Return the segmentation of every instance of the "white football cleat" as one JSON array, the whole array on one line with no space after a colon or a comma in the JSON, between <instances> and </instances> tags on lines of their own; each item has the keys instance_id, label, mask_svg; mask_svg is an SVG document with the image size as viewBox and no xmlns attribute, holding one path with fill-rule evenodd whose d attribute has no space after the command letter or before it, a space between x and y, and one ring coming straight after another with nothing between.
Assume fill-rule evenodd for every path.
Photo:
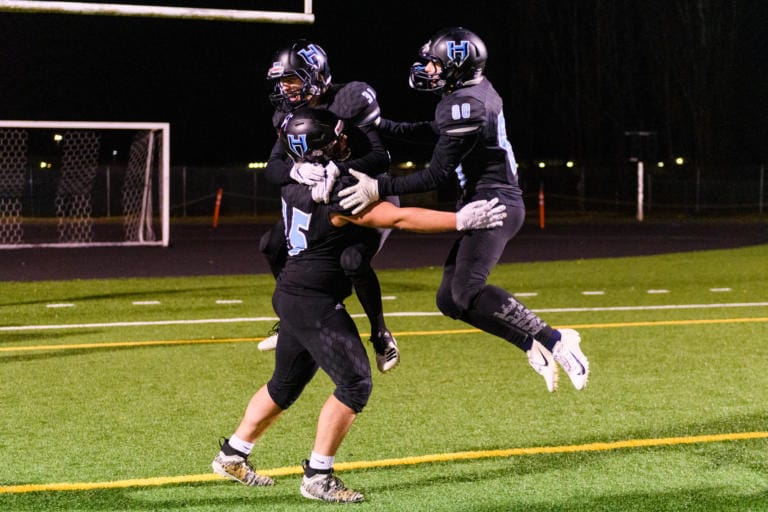
<instances>
[{"instance_id":1,"label":"white football cleat","mask_svg":"<svg viewBox=\"0 0 768 512\"><path fill-rule=\"evenodd\" d=\"M548 391L553 392L557 390L558 382L558 368L551 352L538 341L534 340L531 349L526 352L530 366L544 378Z\"/></svg>"},{"instance_id":2,"label":"white football cleat","mask_svg":"<svg viewBox=\"0 0 768 512\"><path fill-rule=\"evenodd\" d=\"M274 334L269 336L257 344L257 348L261 351L271 351L276 349L278 334Z\"/></svg>"},{"instance_id":3,"label":"white football cleat","mask_svg":"<svg viewBox=\"0 0 768 512\"><path fill-rule=\"evenodd\" d=\"M572 329L560 329L561 336L561 340L556 343L552 352L554 358L566 372L577 390L582 390L587 384L589 373L589 361L580 349L580 336L578 332Z\"/></svg>"}]
</instances>

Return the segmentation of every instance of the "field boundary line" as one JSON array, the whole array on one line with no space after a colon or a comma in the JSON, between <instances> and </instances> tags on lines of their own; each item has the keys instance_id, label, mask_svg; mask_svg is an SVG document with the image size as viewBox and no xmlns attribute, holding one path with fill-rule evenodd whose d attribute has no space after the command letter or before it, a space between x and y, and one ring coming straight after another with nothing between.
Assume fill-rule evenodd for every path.
<instances>
[{"instance_id":1,"label":"field boundary line","mask_svg":"<svg viewBox=\"0 0 768 512\"><path fill-rule=\"evenodd\" d=\"M255 342L262 341L266 337L248 337L244 338L236 338L173 340L160 340L71 344L53 345L37 345L13 347L0 347L0 353L11 352L53 351L135 347L185 345L194 345ZM556 328L591 329L639 327L666 326L671 325L675 326L734 323L759 323L768 322L768 317L748 317L742 318L707 319L626 322L597 324L582 324L560 325ZM400 331L392 333L396 337L463 334L481 333L485 332L475 328L460 329L421 331ZM361 333L361 338L367 338L371 333Z\"/></svg>"},{"instance_id":2,"label":"field boundary line","mask_svg":"<svg viewBox=\"0 0 768 512\"><path fill-rule=\"evenodd\" d=\"M633 439L610 442L599 442L574 445L552 446L457 452L367 461L345 462L334 465L336 471L392 467L432 463L534 455L608 451L626 449L695 444L730 441L768 439L768 432L757 431L678 437L642 439ZM204 474L120 480L101 482L84 482L37 484L27 484L8 486L0 486L0 494L19 494L37 492L66 491L81 491L103 489L156 486L217 481L224 481L224 477L212 473ZM272 469L258 469L259 473L270 476L299 475L304 471L299 465Z\"/></svg>"}]
</instances>

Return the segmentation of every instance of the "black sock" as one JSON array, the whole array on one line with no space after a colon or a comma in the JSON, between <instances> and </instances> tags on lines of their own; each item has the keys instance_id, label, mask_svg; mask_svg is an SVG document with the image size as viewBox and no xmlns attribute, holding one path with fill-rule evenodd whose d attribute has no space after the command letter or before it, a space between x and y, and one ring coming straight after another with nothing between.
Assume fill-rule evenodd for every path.
<instances>
[{"instance_id":1,"label":"black sock","mask_svg":"<svg viewBox=\"0 0 768 512\"><path fill-rule=\"evenodd\" d=\"M229 445L228 439L225 439L225 442L221 446L221 450L226 456L238 455L244 458L248 458L248 455L240 451L233 448Z\"/></svg>"}]
</instances>

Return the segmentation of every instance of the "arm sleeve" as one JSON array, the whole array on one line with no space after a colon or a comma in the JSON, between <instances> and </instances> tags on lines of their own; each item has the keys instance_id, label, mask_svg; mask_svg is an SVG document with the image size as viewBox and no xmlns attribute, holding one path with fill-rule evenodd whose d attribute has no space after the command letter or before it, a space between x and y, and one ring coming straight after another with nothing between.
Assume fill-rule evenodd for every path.
<instances>
[{"instance_id":1,"label":"arm sleeve","mask_svg":"<svg viewBox=\"0 0 768 512\"><path fill-rule=\"evenodd\" d=\"M439 131L435 122L431 121L415 122L411 123L407 122L397 122L387 119L381 118L379 125L379 129L382 135L391 139L410 142L411 143L434 144L437 139Z\"/></svg>"},{"instance_id":2,"label":"arm sleeve","mask_svg":"<svg viewBox=\"0 0 768 512\"><path fill-rule=\"evenodd\" d=\"M293 162L286 153L278 138L274 145L265 170L265 177L271 184L282 186L292 182L290 176L290 172L293 166Z\"/></svg>"},{"instance_id":3,"label":"arm sleeve","mask_svg":"<svg viewBox=\"0 0 768 512\"><path fill-rule=\"evenodd\" d=\"M377 130L373 125L359 127L359 129L366 137L370 146L369 152L357 158L341 162L335 162L338 168L343 172L348 172L349 168L365 173L372 177L388 171L390 163L390 157L388 152L385 147Z\"/></svg>"},{"instance_id":4,"label":"arm sleeve","mask_svg":"<svg viewBox=\"0 0 768 512\"><path fill-rule=\"evenodd\" d=\"M458 137L445 134L440 136L434 150L429 167L421 171L403 176L383 176L378 178L379 194L382 198L388 195L398 195L423 192L435 189L438 185L446 180L454 173L456 168L477 143L480 137L479 132Z\"/></svg>"}]
</instances>

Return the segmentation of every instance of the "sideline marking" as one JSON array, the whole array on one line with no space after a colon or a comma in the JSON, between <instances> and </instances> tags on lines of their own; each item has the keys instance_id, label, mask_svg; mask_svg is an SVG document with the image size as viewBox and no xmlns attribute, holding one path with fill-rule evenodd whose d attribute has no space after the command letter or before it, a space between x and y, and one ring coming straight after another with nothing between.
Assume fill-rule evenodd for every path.
<instances>
[{"instance_id":1,"label":"sideline marking","mask_svg":"<svg viewBox=\"0 0 768 512\"><path fill-rule=\"evenodd\" d=\"M261 317L223 318L203 319L147 321L100 323L74 324L27 325L13 326L0 326L0 332L7 331L16 331L70 329L86 329L112 327L120 327L207 324L229 323L274 322L279 320L276 316ZM747 303L688 304L635 306L618 306L575 308L555 308L531 309L536 313L553 313L625 311L667 310L684 309L709 309L751 307L768 307L768 302ZM441 312L404 312L386 313L384 317L411 317L444 316ZM354 318L364 318L364 313L350 315Z\"/></svg>"},{"instance_id":2,"label":"sideline marking","mask_svg":"<svg viewBox=\"0 0 768 512\"><path fill-rule=\"evenodd\" d=\"M222 338L178 340L160 340L72 344L52 345L40 345L13 347L0 347L0 352L63 350L90 349L173 345L183 345L229 343L256 342L263 340L267 337L247 338ZM768 317L747 317L741 318L707 319L684 320L648 321L609 323L560 325L556 328L591 329L636 327L647 326L723 324L728 323L757 323L768 322ZM422 336L481 333L485 332L475 328L460 329L421 331L401 331L393 333L394 337L403 336ZM360 333L362 339L368 337L371 333Z\"/></svg>"},{"instance_id":3,"label":"sideline marking","mask_svg":"<svg viewBox=\"0 0 768 512\"><path fill-rule=\"evenodd\" d=\"M533 455L607 451L645 447L653 447L768 438L768 432L741 432L734 433L648 439L633 439L610 442L600 442L575 445L553 446L458 452L366 461L344 462L335 465L334 469L339 471L412 465L440 462ZM170 477L161 477L100 482L85 482L38 484L28 484L8 486L0 486L0 494L16 494L49 491L76 491L133 487L158 486L171 484L194 483L225 480L224 477L212 473ZM283 476L300 474L304 471L299 465L279 468L267 469L258 469L259 473L269 476Z\"/></svg>"},{"instance_id":4,"label":"sideline marking","mask_svg":"<svg viewBox=\"0 0 768 512\"><path fill-rule=\"evenodd\" d=\"M64 308L75 307L75 304L71 303L54 303L52 304L48 304L47 303L46 308Z\"/></svg>"}]
</instances>

